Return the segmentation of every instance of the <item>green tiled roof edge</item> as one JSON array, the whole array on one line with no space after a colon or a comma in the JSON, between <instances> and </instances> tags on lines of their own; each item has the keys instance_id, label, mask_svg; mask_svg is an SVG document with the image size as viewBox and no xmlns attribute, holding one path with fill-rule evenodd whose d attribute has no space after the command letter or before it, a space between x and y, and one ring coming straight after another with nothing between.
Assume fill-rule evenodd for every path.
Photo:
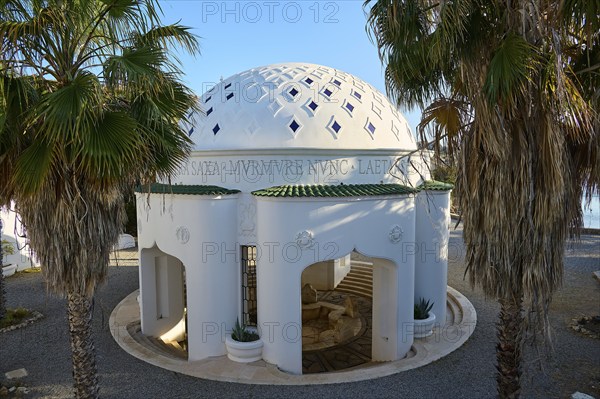
<instances>
[{"instance_id":1,"label":"green tiled roof edge","mask_svg":"<svg viewBox=\"0 0 600 399\"><path fill-rule=\"evenodd\" d=\"M453 189L455 185L448 183L432 180L428 180L421 184L418 188L420 190L442 191L449 191Z\"/></svg>"},{"instance_id":2,"label":"green tiled roof edge","mask_svg":"<svg viewBox=\"0 0 600 399\"><path fill-rule=\"evenodd\" d=\"M150 185L150 192L160 194L170 194L193 195L226 195L239 193L241 190L233 189L229 189L217 186L207 185L172 185L155 183ZM148 193L148 185L146 185L136 187L136 192Z\"/></svg>"},{"instance_id":3,"label":"green tiled roof edge","mask_svg":"<svg viewBox=\"0 0 600 399\"><path fill-rule=\"evenodd\" d=\"M256 196L269 197L344 197L369 196L390 195L401 195L416 194L418 190L407 186L396 184L353 184L349 185L288 185L276 186L254 191L251 193Z\"/></svg>"}]
</instances>

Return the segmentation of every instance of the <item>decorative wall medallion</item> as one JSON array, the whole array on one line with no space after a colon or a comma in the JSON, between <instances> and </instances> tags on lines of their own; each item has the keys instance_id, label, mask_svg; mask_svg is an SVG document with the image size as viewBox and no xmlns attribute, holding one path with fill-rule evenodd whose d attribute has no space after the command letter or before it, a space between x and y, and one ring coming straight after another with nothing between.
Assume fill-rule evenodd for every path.
<instances>
[{"instance_id":1,"label":"decorative wall medallion","mask_svg":"<svg viewBox=\"0 0 600 399\"><path fill-rule=\"evenodd\" d=\"M177 239L181 244L185 244L189 241L190 237L190 233L187 227L183 226L177 227L176 234Z\"/></svg>"},{"instance_id":2,"label":"decorative wall medallion","mask_svg":"<svg viewBox=\"0 0 600 399\"><path fill-rule=\"evenodd\" d=\"M393 225L389 233L389 238L392 243L397 243L401 241L402 239L403 234L403 230L401 226L397 225Z\"/></svg>"},{"instance_id":3,"label":"decorative wall medallion","mask_svg":"<svg viewBox=\"0 0 600 399\"><path fill-rule=\"evenodd\" d=\"M296 242L301 249L308 249L313 247L315 243L314 241L313 234L306 230L301 232L296 235Z\"/></svg>"}]
</instances>

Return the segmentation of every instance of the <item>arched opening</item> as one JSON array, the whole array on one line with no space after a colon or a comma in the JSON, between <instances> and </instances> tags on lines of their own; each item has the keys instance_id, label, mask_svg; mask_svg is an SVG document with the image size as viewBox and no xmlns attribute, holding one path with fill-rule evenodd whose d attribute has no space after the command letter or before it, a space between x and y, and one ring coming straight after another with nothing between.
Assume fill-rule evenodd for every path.
<instances>
[{"instance_id":1,"label":"arched opening","mask_svg":"<svg viewBox=\"0 0 600 399\"><path fill-rule=\"evenodd\" d=\"M142 249L140 255L140 307L141 319L139 333L145 337L137 337L147 340L165 355L180 358L187 358L188 354L187 333L187 292L185 267L179 259L162 251L156 247Z\"/></svg>"},{"instance_id":2,"label":"arched opening","mask_svg":"<svg viewBox=\"0 0 600 399\"><path fill-rule=\"evenodd\" d=\"M395 326L397 308L395 304L397 299L394 275L396 271L392 262L378 258L366 257L355 250L338 259L314 263L303 270L301 280L302 324L302 373L306 374L338 371L360 366L374 361L389 360L382 354L386 349L374 339L383 337L387 345L390 339L392 322Z\"/></svg>"}]
</instances>

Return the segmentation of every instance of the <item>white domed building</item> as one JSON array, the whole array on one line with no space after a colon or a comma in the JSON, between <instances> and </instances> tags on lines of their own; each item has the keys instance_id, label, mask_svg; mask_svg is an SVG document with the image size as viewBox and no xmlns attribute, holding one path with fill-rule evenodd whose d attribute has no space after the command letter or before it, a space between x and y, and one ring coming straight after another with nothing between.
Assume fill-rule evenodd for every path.
<instances>
[{"instance_id":1,"label":"white domed building","mask_svg":"<svg viewBox=\"0 0 600 399\"><path fill-rule=\"evenodd\" d=\"M171 185L152 185L150 192L138 192L138 243L140 250L140 301L142 333L156 337L186 335L188 361L226 355L225 337L238 319L257 328L263 344L262 359L292 374L302 374L302 336L304 291L311 295L310 285L320 291L340 289L352 268L351 252L366 257L373 274L370 289L372 300L371 360L390 361L404 358L413 343L413 304L422 297L432 301L438 322L443 325L446 318L447 251L450 186L428 181L428 168L424 165L407 122L383 94L355 76L327 67L297 62L254 68L225 79L200 97L205 114L196 116L188 131L195 144L188 161L181 166Z\"/></svg>"}]
</instances>

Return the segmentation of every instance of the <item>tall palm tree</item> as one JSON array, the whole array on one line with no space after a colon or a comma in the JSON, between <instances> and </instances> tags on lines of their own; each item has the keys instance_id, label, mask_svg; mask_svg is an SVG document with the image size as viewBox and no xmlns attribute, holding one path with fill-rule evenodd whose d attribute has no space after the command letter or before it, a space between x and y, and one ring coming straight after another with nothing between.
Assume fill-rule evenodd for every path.
<instances>
[{"instance_id":1,"label":"tall palm tree","mask_svg":"<svg viewBox=\"0 0 600 399\"><path fill-rule=\"evenodd\" d=\"M124 221L124 193L136 183L168 177L189 151L190 141L179 123L197 106L195 95L180 81L181 72L172 48L181 48L193 54L198 52L197 38L187 28L178 24L162 25L160 21L161 10L155 0L0 0L0 201L5 204L13 200L27 230L29 242L43 266L43 272L49 289L66 296L72 355L75 394L79 398L97 398L99 390L91 326L94 290L106 277L110 250L116 242Z\"/></svg>"},{"instance_id":2,"label":"tall palm tree","mask_svg":"<svg viewBox=\"0 0 600 399\"><path fill-rule=\"evenodd\" d=\"M596 0L519 0L508 2L496 0L367 0L368 18L367 28L378 47L383 64L388 92L401 106L425 108L420 128L423 139L433 136L438 153L442 143L458 166L456 193L462 214L466 250L466 265L471 284L481 287L487 296L498 300L501 306L498 323L497 366L498 394L503 398L519 398L523 341L527 333L547 333L548 306L562 279L564 246L570 229L581 227L581 200L583 191L589 196L598 192L600 179L600 126L598 113L600 100L600 2Z\"/></svg>"}]
</instances>

